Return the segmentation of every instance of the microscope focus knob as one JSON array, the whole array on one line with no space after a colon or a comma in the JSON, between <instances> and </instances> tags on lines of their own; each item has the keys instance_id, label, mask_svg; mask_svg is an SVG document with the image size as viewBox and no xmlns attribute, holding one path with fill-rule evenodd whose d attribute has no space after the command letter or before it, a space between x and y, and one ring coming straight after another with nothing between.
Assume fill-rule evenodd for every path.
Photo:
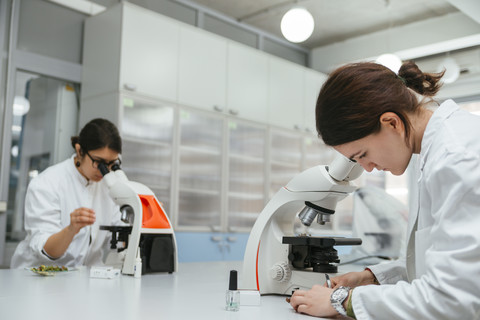
<instances>
[{"instance_id":1,"label":"microscope focus knob","mask_svg":"<svg viewBox=\"0 0 480 320\"><path fill-rule=\"evenodd\" d=\"M291 270L287 263L283 262L279 262L281 263L277 263L270 269L269 273L272 279L281 282L287 281L290 279L291 275Z\"/></svg>"}]
</instances>

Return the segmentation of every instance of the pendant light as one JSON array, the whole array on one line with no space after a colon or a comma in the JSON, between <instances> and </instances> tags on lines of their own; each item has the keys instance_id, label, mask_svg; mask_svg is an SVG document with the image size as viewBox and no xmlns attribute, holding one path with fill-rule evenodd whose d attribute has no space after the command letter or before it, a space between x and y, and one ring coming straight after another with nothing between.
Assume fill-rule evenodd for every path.
<instances>
[{"instance_id":1,"label":"pendant light","mask_svg":"<svg viewBox=\"0 0 480 320\"><path fill-rule=\"evenodd\" d=\"M446 71L441 79L445 84L449 84L455 82L458 78L460 74L460 68L457 62L454 58L447 56L439 65L437 69L437 72Z\"/></svg>"},{"instance_id":2,"label":"pendant light","mask_svg":"<svg viewBox=\"0 0 480 320\"><path fill-rule=\"evenodd\" d=\"M402 64L402 61L397 55L389 53L387 53L379 56L375 61L377 63L383 65L391 70L397 74Z\"/></svg>"},{"instance_id":3,"label":"pendant light","mask_svg":"<svg viewBox=\"0 0 480 320\"><path fill-rule=\"evenodd\" d=\"M306 40L310 37L313 32L314 28L314 21L313 17L307 9L299 7L294 7L285 13L281 21L281 31L284 37L289 41L294 43L298 43L302 42Z\"/></svg>"}]
</instances>

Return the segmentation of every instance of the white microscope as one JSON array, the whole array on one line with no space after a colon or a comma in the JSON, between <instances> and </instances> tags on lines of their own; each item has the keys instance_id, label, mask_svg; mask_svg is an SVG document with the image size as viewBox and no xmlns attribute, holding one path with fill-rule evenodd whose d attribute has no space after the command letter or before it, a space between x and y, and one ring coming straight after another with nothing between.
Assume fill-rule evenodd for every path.
<instances>
[{"instance_id":1,"label":"white microscope","mask_svg":"<svg viewBox=\"0 0 480 320\"><path fill-rule=\"evenodd\" d=\"M357 188L349 182L359 177L363 171L362 167L339 153L330 166L322 165L316 166L306 170L295 177L284 187L277 192L259 215L252 229L248 240L244 258L243 270L242 289L258 290L262 294L274 294L289 295L296 289L309 289L315 284L323 284L325 280L324 273L337 273L337 266L331 263L339 263L337 252L332 246L339 245L359 245L362 241L357 238L314 237L302 235L294 236L294 222L298 212L298 217L305 226L310 226L315 217L320 225L330 221L330 216L335 213L336 204Z\"/></svg>"},{"instance_id":2,"label":"white microscope","mask_svg":"<svg viewBox=\"0 0 480 320\"><path fill-rule=\"evenodd\" d=\"M117 240L126 243L124 247L110 253L107 257L106 265L115 265L121 264L121 270L123 274L134 275L136 264L141 258L142 274L153 272L167 272L171 273L177 270L177 250L176 241L171 222L161 204L150 189L144 185L136 182L130 181L118 165L113 165L111 172L104 164L100 164L99 168L109 189L109 194L116 204L120 206L123 221L132 226L100 226L100 230L107 230L112 232L111 248L116 249Z\"/></svg>"}]
</instances>

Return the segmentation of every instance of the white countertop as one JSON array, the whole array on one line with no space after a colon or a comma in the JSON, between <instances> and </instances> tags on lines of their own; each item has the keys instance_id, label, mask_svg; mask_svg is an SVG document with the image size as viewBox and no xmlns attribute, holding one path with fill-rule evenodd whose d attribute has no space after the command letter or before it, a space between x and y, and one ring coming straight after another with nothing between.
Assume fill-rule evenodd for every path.
<instances>
[{"instance_id":1,"label":"white countertop","mask_svg":"<svg viewBox=\"0 0 480 320\"><path fill-rule=\"evenodd\" d=\"M179 264L178 272L171 274L164 273L148 274L139 278L123 275L114 279L98 279L89 277L89 270L85 268L48 277L37 275L28 270L0 270L0 319L11 320L36 319L40 320L113 319L117 320L128 319L142 320L155 319L236 320L273 319L304 320L313 318L309 316L296 313L282 296L261 296L261 306L241 306L238 312L225 311L225 293L228 286L229 271L235 269L239 271L239 284L241 280L242 261L236 262L208 262Z\"/></svg>"}]
</instances>

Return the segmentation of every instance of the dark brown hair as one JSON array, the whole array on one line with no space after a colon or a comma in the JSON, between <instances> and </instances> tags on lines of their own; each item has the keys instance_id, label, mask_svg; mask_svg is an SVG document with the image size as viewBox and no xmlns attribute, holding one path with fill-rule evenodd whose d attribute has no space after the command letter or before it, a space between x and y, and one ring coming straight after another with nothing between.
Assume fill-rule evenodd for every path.
<instances>
[{"instance_id":1,"label":"dark brown hair","mask_svg":"<svg viewBox=\"0 0 480 320\"><path fill-rule=\"evenodd\" d=\"M117 128L113 123L105 119L98 118L92 120L85 125L80 132L79 136L70 137L73 148L77 143L81 146L81 153L106 147L118 153L122 153L122 141Z\"/></svg>"},{"instance_id":2,"label":"dark brown hair","mask_svg":"<svg viewBox=\"0 0 480 320\"><path fill-rule=\"evenodd\" d=\"M332 72L322 87L317 100L316 111L316 121L317 131L319 135L327 145L334 146L357 140L378 132L380 128L380 116L386 112L393 112L397 114L405 125L407 142L411 130L411 126L407 114L415 113L425 101L419 101L415 95L409 88L422 95L432 97L436 94L440 87L439 79L443 76L443 72L438 74L423 73L414 62L406 62L401 66L398 75L389 69L377 63L366 62L345 65Z\"/></svg>"}]
</instances>

